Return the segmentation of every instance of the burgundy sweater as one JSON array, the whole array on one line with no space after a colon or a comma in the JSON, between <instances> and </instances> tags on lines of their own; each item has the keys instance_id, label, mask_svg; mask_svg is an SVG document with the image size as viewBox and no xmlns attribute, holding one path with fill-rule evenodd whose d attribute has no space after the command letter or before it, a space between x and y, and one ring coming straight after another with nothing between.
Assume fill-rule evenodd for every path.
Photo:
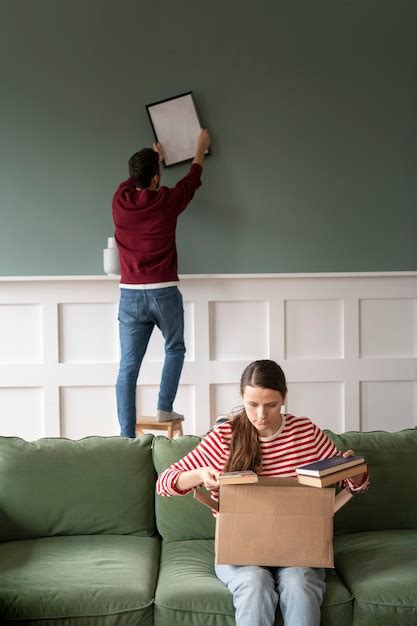
<instances>
[{"instance_id":1,"label":"burgundy sweater","mask_svg":"<svg viewBox=\"0 0 417 626\"><path fill-rule=\"evenodd\" d=\"M137 190L131 178L120 184L113 198L112 208L116 240L119 252L121 271L121 282L127 284L144 284L174 281L178 280L177 265L177 255L175 235L178 216L187 206L193 197L194 193L201 184L201 165L192 164L188 174L172 188L162 187L158 190Z\"/></svg>"}]
</instances>

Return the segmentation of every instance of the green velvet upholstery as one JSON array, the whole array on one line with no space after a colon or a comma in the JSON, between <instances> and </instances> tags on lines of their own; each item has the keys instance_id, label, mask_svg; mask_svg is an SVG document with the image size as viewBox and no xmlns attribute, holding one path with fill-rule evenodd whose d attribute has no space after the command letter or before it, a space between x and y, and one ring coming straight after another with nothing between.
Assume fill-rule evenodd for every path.
<instances>
[{"instance_id":1,"label":"green velvet upholstery","mask_svg":"<svg viewBox=\"0 0 417 626\"><path fill-rule=\"evenodd\" d=\"M352 449L365 457L368 463L371 479L371 486L368 491L355 497L335 515L335 534L351 532L393 529L417 529L417 489L413 481L417 478L417 429L409 429L394 433L390 433L378 431L366 433L350 432L339 435L328 433L340 450Z\"/></svg>"},{"instance_id":2,"label":"green velvet upholstery","mask_svg":"<svg viewBox=\"0 0 417 626\"><path fill-rule=\"evenodd\" d=\"M155 626L171 626L176 623L185 626L199 626L207 624L214 626L233 626L235 622L232 596L224 585L216 578L214 570L214 540L192 540L163 543L159 576L155 599ZM327 585L321 620L322 626L339 626L352 623L353 608L351 595L341 581L335 571L328 570L326 578ZM283 623L277 611L277 626Z\"/></svg>"},{"instance_id":3,"label":"green velvet upholstery","mask_svg":"<svg viewBox=\"0 0 417 626\"><path fill-rule=\"evenodd\" d=\"M349 625L353 624L353 606L352 597L349 591L345 586L339 576L337 570L329 568L326 572L326 590L323 604L321 608L321 626L334 626Z\"/></svg>"},{"instance_id":4,"label":"green velvet upholstery","mask_svg":"<svg viewBox=\"0 0 417 626\"><path fill-rule=\"evenodd\" d=\"M155 626L170 626L174 624L188 625L207 624L219 626L234 624L234 612L231 595L227 589L214 573L214 540L189 540L187 541L164 542L162 546L160 570L155 598Z\"/></svg>"},{"instance_id":5,"label":"green velvet upholstery","mask_svg":"<svg viewBox=\"0 0 417 626\"><path fill-rule=\"evenodd\" d=\"M153 601L158 573L160 543L158 538L103 535L51 537L4 542L0 544L0 608L1 624L16 624L16 620L24 620L25 625L52 624L65 626L69 623L92 626L98 625L132 626L138 624L149 626L153 623Z\"/></svg>"},{"instance_id":6,"label":"green velvet upholstery","mask_svg":"<svg viewBox=\"0 0 417 626\"><path fill-rule=\"evenodd\" d=\"M30 443L18 438L0 437L0 541L64 535L104 534L150 536L155 533L154 503L155 470L153 466L151 449L152 435L147 435L141 439L133 440L117 437L88 437L75 442L69 439L47 438Z\"/></svg>"},{"instance_id":7,"label":"green velvet upholstery","mask_svg":"<svg viewBox=\"0 0 417 626\"><path fill-rule=\"evenodd\" d=\"M215 521L209 509L194 500L193 494L185 496L173 497L163 497L156 495L155 506L158 532L165 541L180 541L194 539L214 539ZM195 436L183 436L173 440L162 436L156 436L152 445L154 465L158 475L173 463L184 456L199 444L200 438Z\"/></svg>"},{"instance_id":8,"label":"green velvet upholstery","mask_svg":"<svg viewBox=\"0 0 417 626\"><path fill-rule=\"evenodd\" d=\"M358 626L396 626L417 624L417 529L405 529L353 533L335 537L335 558L338 571L343 581L354 597L354 624Z\"/></svg>"}]
</instances>

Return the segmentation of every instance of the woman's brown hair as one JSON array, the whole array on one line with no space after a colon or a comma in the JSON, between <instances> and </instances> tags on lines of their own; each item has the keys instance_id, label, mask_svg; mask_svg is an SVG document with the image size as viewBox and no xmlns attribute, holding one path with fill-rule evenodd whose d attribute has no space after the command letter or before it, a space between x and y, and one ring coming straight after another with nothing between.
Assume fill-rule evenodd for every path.
<instances>
[{"instance_id":1,"label":"woman's brown hair","mask_svg":"<svg viewBox=\"0 0 417 626\"><path fill-rule=\"evenodd\" d=\"M261 449L258 438L258 432L247 417L244 407L243 410L232 417L232 437L229 457L224 469L225 472L251 470L257 473L261 473L262 465ZM244 371L241 378L240 389L242 396L246 385L276 390L285 398L287 391L286 379L283 371L277 363L271 360L258 360L249 364Z\"/></svg>"}]
</instances>

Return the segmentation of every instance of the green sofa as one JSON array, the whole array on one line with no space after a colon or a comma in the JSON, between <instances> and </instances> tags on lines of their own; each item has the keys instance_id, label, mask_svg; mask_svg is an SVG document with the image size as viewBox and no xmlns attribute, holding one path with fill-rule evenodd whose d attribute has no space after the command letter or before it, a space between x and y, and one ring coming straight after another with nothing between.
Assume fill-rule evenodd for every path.
<instances>
[{"instance_id":1,"label":"green sofa","mask_svg":"<svg viewBox=\"0 0 417 626\"><path fill-rule=\"evenodd\" d=\"M18 438L0 437L0 624L44 626L121 626L134 625L233 626L234 612L231 595L215 575L213 549L214 521L209 511L190 497L155 498L155 483L157 474L198 444L198 437L186 436L174 440L146 435L138 440L92 437L76 441L61 439L44 439L30 443ZM356 497L335 515L335 570L327 571L327 588L322 613L322 624L328 626L375 626L417 626L417 431L407 430L397 433L384 432L328 434L342 450L351 448L365 456L370 466L372 486L366 493Z\"/></svg>"}]
</instances>

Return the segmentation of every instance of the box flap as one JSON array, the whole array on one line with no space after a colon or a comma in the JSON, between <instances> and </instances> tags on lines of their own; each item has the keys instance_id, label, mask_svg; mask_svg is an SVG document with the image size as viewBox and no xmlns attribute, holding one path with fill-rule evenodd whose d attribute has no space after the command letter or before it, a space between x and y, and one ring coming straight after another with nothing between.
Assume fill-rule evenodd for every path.
<instances>
[{"instance_id":1,"label":"box flap","mask_svg":"<svg viewBox=\"0 0 417 626\"><path fill-rule=\"evenodd\" d=\"M335 497L334 509L334 513L335 513L347 503L353 496L353 494L352 494L345 489L344 489L338 493Z\"/></svg>"},{"instance_id":2,"label":"box flap","mask_svg":"<svg viewBox=\"0 0 417 626\"><path fill-rule=\"evenodd\" d=\"M219 512L219 503L212 498L207 491L200 488L195 488L193 491L193 497L198 501L213 510Z\"/></svg>"}]
</instances>

